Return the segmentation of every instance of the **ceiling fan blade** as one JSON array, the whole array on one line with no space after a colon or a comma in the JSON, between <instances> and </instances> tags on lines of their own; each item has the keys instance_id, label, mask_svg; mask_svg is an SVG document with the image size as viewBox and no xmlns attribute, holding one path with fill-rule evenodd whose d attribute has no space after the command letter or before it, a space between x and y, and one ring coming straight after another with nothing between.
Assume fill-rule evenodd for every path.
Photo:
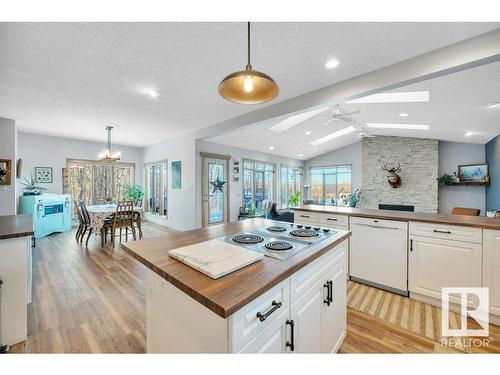
<instances>
[{"instance_id":1,"label":"ceiling fan blade","mask_svg":"<svg viewBox=\"0 0 500 375\"><path fill-rule=\"evenodd\" d=\"M349 122L348 123L355 121L354 120L348 117L339 117L339 119L345 122Z\"/></svg>"},{"instance_id":2,"label":"ceiling fan blade","mask_svg":"<svg viewBox=\"0 0 500 375\"><path fill-rule=\"evenodd\" d=\"M357 110L358 111L347 112L342 114L342 116L348 116L361 113L361 111Z\"/></svg>"}]
</instances>

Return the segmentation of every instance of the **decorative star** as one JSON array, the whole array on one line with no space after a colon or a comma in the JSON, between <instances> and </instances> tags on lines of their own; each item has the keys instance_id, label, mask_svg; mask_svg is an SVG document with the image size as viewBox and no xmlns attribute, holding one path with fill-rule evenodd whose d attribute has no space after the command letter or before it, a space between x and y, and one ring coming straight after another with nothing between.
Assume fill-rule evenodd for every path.
<instances>
[{"instance_id":1,"label":"decorative star","mask_svg":"<svg viewBox=\"0 0 500 375\"><path fill-rule=\"evenodd\" d=\"M213 186L213 190L212 193L219 191L223 193L223 186L226 182L225 181L221 181L219 177L216 177L218 178L214 181L210 181L209 183Z\"/></svg>"}]
</instances>

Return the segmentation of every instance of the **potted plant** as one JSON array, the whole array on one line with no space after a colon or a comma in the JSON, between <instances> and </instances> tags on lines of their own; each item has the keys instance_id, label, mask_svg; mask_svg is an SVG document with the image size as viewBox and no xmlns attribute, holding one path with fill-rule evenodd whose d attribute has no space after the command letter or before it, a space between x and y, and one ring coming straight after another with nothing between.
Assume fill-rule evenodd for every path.
<instances>
[{"instance_id":1,"label":"potted plant","mask_svg":"<svg viewBox=\"0 0 500 375\"><path fill-rule=\"evenodd\" d=\"M23 195L27 196L32 195L40 195L43 190L47 190L46 188L38 186L37 183L34 178L33 175L30 175L30 180L26 177L24 177L24 182L20 182L20 184L24 186L23 191Z\"/></svg>"},{"instance_id":2,"label":"potted plant","mask_svg":"<svg viewBox=\"0 0 500 375\"><path fill-rule=\"evenodd\" d=\"M296 192L288 197L287 201L288 205L292 207L296 207L300 205L301 192Z\"/></svg>"},{"instance_id":3,"label":"potted plant","mask_svg":"<svg viewBox=\"0 0 500 375\"><path fill-rule=\"evenodd\" d=\"M350 193L347 197L347 202L349 206L349 207L354 208L356 207L360 200L361 191L360 189L356 189L355 191Z\"/></svg>"},{"instance_id":4,"label":"potted plant","mask_svg":"<svg viewBox=\"0 0 500 375\"><path fill-rule=\"evenodd\" d=\"M437 178L438 184L440 186L448 186L452 185L456 182L456 178L454 175L446 174L446 173Z\"/></svg>"},{"instance_id":5,"label":"potted plant","mask_svg":"<svg viewBox=\"0 0 500 375\"><path fill-rule=\"evenodd\" d=\"M129 200L133 201L134 205L134 206L138 204L138 202L142 200L144 198L144 194L143 187L140 185L128 185L123 188L122 194L123 198Z\"/></svg>"}]
</instances>

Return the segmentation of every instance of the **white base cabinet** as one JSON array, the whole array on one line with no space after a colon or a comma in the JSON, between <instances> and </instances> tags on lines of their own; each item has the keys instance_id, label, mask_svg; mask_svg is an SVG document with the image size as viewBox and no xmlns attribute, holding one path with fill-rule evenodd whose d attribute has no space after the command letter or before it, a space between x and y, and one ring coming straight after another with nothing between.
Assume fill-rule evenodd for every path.
<instances>
[{"instance_id":1,"label":"white base cabinet","mask_svg":"<svg viewBox=\"0 0 500 375\"><path fill-rule=\"evenodd\" d=\"M330 353L338 351L346 333L345 241L329 251L242 308L226 319L217 315L172 285L152 271L148 269L147 278L147 353ZM264 314L266 319L260 319Z\"/></svg>"},{"instance_id":2,"label":"white base cabinet","mask_svg":"<svg viewBox=\"0 0 500 375\"><path fill-rule=\"evenodd\" d=\"M409 278L409 288L410 292L441 301L443 287L482 287L482 244L477 241L482 241L481 229L471 228L480 232L465 238L462 234L464 228L459 228L461 232L455 236L455 227L451 226L446 227L440 226L426 233L422 231L422 223L417 226L410 223ZM452 295L450 301L459 305L460 300ZM424 233L428 236L415 235L415 233ZM427 223L426 227L431 226Z\"/></svg>"},{"instance_id":3,"label":"white base cabinet","mask_svg":"<svg viewBox=\"0 0 500 375\"><path fill-rule=\"evenodd\" d=\"M490 314L495 315L492 318L496 324L500 324L500 231L490 230L484 229L483 234L483 287L489 287L489 298Z\"/></svg>"}]
</instances>

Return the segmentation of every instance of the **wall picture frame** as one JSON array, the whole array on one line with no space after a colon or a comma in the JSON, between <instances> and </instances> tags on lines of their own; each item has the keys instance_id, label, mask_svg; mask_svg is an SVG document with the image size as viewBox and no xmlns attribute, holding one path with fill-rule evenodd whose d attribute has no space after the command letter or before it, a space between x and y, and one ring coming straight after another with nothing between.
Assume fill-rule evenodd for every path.
<instances>
[{"instance_id":1,"label":"wall picture frame","mask_svg":"<svg viewBox=\"0 0 500 375\"><path fill-rule=\"evenodd\" d=\"M478 164L458 165L458 177L461 182L488 182L489 178L489 167L487 163L482 163Z\"/></svg>"},{"instance_id":2,"label":"wall picture frame","mask_svg":"<svg viewBox=\"0 0 500 375\"><path fill-rule=\"evenodd\" d=\"M9 159L0 159L0 185L10 185L11 183L12 165L12 161Z\"/></svg>"},{"instance_id":3,"label":"wall picture frame","mask_svg":"<svg viewBox=\"0 0 500 375\"><path fill-rule=\"evenodd\" d=\"M172 189L181 189L182 187L182 165L181 161L172 161L171 164L172 176L172 180L171 185L172 183Z\"/></svg>"},{"instance_id":4,"label":"wall picture frame","mask_svg":"<svg viewBox=\"0 0 500 375\"><path fill-rule=\"evenodd\" d=\"M53 183L53 171L52 167L35 167L35 181L38 183Z\"/></svg>"}]
</instances>

